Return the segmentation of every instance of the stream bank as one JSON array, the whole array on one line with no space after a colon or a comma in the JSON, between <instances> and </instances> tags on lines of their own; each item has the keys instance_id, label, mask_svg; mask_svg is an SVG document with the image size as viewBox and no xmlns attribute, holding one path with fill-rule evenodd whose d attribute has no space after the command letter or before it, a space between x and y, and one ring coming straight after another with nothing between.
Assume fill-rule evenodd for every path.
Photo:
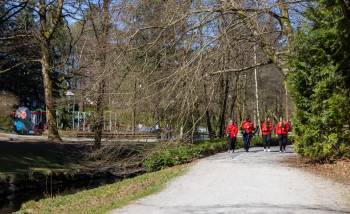
<instances>
[{"instance_id":1,"label":"stream bank","mask_svg":"<svg viewBox=\"0 0 350 214\"><path fill-rule=\"evenodd\" d=\"M17 142L0 142L0 213L10 213L19 209L22 203L31 200L36 200L57 195L71 194L82 190L89 189L138 175L144 172L142 161L147 150L154 147L157 144L132 142L126 143L117 143L113 145L104 146L100 151L92 151L91 145L83 144L60 144Z\"/></svg>"},{"instance_id":2,"label":"stream bank","mask_svg":"<svg viewBox=\"0 0 350 214\"><path fill-rule=\"evenodd\" d=\"M36 201L40 199L61 195L72 194L80 191L89 189L116 182L125 178L129 178L144 173L144 169L140 168L118 175L106 171L94 172L84 172L72 174L60 173L54 173L48 176L38 173L34 173L31 179L15 180L6 182L2 181L0 184L0 213L11 213L19 210L22 204L27 201L32 200Z\"/></svg>"}]
</instances>

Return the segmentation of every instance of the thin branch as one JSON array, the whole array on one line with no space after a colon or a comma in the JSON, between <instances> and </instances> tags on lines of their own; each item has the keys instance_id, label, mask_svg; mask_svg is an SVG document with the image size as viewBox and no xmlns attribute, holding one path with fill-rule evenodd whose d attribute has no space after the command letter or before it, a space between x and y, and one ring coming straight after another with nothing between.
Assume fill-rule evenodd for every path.
<instances>
[{"instance_id":1,"label":"thin branch","mask_svg":"<svg viewBox=\"0 0 350 214\"><path fill-rule=\"evenodd\" d=\"M239 69L227 69L214 72L209 75L215 75L227 73L232 73L232 72L236 73L238 72L242 72L256 68L262 66L273 64L273 62L272 61L268 61L266 62L258 63L258 64L251 66L244 67Z\"/></svg>"}]
</instances>

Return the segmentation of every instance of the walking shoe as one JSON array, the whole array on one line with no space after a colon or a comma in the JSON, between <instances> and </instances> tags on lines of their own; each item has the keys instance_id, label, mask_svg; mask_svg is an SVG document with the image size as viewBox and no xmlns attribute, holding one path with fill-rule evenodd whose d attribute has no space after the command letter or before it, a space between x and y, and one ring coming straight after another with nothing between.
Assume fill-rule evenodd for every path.
<instances>
[{"instance_id":1,"label":"walking shoe","mask_svg":"<svg viewBox=\"0 0 350 214\"><path fill-rule=\"evenodd\" d=\"M266 152L266 149L264 149L264 152Z\"/></svg>"},{"instance_id":2,"label":"walking shoe","mask_svg":"<svg viewBox=\"0 0 350 214\"><path fill-rule=\"evenodd\" d=\"M270 149L268 149L268 152L270 152Z\"/></svg>"},{"instance_id":3,"label":"walking shoe","mask_svg":"<svg viewBox=\"0 0 350 214\"><path fill-rule=\"evenodd\" d=\"M281 149L279 152L282 153Z\"/></svg>"}]
</instances>

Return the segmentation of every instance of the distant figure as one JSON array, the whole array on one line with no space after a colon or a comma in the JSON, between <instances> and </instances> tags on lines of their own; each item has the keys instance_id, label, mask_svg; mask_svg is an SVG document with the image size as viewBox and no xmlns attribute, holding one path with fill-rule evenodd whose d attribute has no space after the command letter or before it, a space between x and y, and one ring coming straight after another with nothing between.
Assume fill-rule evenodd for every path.
<instances>
[{"instance_id":1,"label":"distant figure","mask_svg":"<svg viewBox=\"0 0 350 214\"><path fill-rule=\"evenodd\" d=\"M269 117L268 116L265 120L265 121L262 122L261 127L263 141L264 149L265 153L266 151L270 152L271 136L271 134L273 130L273 126L272 122L271 122Z\"/></svg>"},{"instance_id":2,"label":"distant figure","mask_svg":"<svg viewBox=\"0 0 350 214\"><path fill-rule=\"evenodd\" d=\"M250 119L249 117L243 121L241 127L243 138L244 144L244 148L246 152L249 152L251 137L252 139L254 132L253 134L254 129L255 131L254 124Z\"/></svg>"},{"instance_id":3,"label":"distant figure","mask_svg":"<svg viewBox=\"0 0 350 214\"><path fill-rule=\"evenodd\" d=\"M284 152L286 151L286 147L288 142L288 134L290 130L290 124L288 120L285 120L284 123L283 135L283 142Z\"/></svg>"},{"instance_id":4,"label":"distant figure","mask_svg":"<svg viewBox=\"0 0 350 214\"><path fill-rule=\"evenodd\" d=\"M226 128L225 133L227 135L228 139L228 152L231 153L229 152L233 153L235 149L236 140L237 132L238 134L238 129L237 125L233 123L233 120L230 120Z\"/></svg>"},{"instance_id":5,"label":"distant figure","mask_svg":"<svg viewBox=\"0 0 350 214\"><path fill-rule=\"evenodd\" d=\"M140 122L137 126L139 132L141 132L143 127L143 126Z\"/></svg>"},{"instance_id":6,"label":"distant figure","mask_svg":"<svg viewBox=\"0 0 350 214\"><path fill-rule=\"evenodd\" d=\"M275 133L278 137L279 144L280 148L280 152L285 152L287 143L287 135L289 131L289 125L288 121L286 122L284 122L282 117L280 117L279 122L276 124Z\"/></svg>"},{"instance_id":7,"label":"distant figure","mask_svg":"<svg viewBox=\"0 0 350 214\"><path fill-rule=\"evenodd\" d=\"M160 126L158 122L155 124L155 131L159 131L160 130Z\"/></svg>"},{"instance_id":8,"label":"distant figure","mask_svg":"<svg viewBox=\"0 0 350 214\"><path fill-rule=\"evenodd\" d=\"M171 130L172 132L171 126L168 124L167 123L164 127L163 132L164 140L170 140L172 139L172 135Z\"/></svg>"},{"instance_id":9,"label":"distant figure","mask_svg":"<svg viewBox=\"0 0 350 214\"><path fill-rule=\"evenodd\" d=\"M21 134L27 135L29 134L33 134L33 125L31 119L31 112L28 108L24 107L20 107L16 110L15 114L14 123L14 129L16 133Z\"/></svg>"}]
</instances>

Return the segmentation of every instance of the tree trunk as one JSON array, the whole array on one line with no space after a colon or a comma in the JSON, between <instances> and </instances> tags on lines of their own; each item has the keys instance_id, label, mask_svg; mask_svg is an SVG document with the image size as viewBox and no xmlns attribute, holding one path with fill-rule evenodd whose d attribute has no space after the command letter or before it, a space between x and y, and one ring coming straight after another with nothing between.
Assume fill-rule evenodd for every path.
<instances>
[{"instance_id":1,"label":"tree trunk","mask_svg":"<svg viewBox=\"0 0 350 214\"><path fill-rule=\"evenodd\" d=\"M106 86L105 81L103 78L99 84L97 99L96 106L96 115L97 115L94 128L95 136L95 146L96 148L100 148L101 144L102 134L103 130L104 114L103 108L104 106L104 94Z\"/></svg>"},{"instance_id":2,"label":"tree trunk","mask_svg":"<svg viewBox=\"0 0 350 214\"><path fill-rule=\"evenodd\" d=\"M133 100L132 115L132 122L133 130L133 134L135 134L136 130L136 109L137 93L137 80L135 76L134 85L134 89Z\"/></svg>"},{"instance_id":3,"label":"tree trunk","mask_svg":"<svg viewBox=\"0 0 350 214\"><path fill-rule=\"evenodd\" d=\"M235 84L234 91L232 95L232 99L231 108L230 106L231 111L230 114L232 119L234 119L235 117L235 111L238 95L238 88L239 78L239 74L236 74L235 79ZM236 116L236 119L236 120L238 119ZM235 121L237 122L239 121L237 121Z\"/></svg>"},{"instance_id":4,"label":"tree trunk","mask_svg":"<svg viewBox=\"0 0 350 214\"><path fill-rule=\"evenodd\" d=\"M224 90L224 94L222 106L220 119L219 136L221 139L224 135L225 118L226 112L227 104L229 88L229 82L227 76L224 81L225 81L224 84L225 89Z\"/></svg>"},{"instance_id":5,"label":"tree trunk","mask_svg":"<svg viewBox=\"0 0 350 214\"><path fill-rule=\"evenodd\" d=\"M41 52L42 58L41 56L42 71L44 87L45 98L46 110L46 115L48 130L48 141L51 142L61 142L62 140L59 135L56 119L56 115L53 98L52 91L52 81L50 75L51 74L49 62L49 51L50 43L46 41L44 45L43 43L41 47Z\"/></svg>"},{"instance_id":6,"label":"tree trunk","mask_svg":"<svg viewBox=\"0 0 350 214\"><path fill-rule=\"evenodd\" d=\"M206 119L207 127L210 140L211 138L212 140L215 136L214 131L213 133L213 129L211 123L211 119L209 110L206 110Z\"/></svg>"},{"instance_id":7,"label":"tree trunk","mask_svg":"<svg viewBox=\"0 0 350 214\"><path fill-rule=\"evenodd\" d=\"M48 130L48 142L61 142L57 126L56 115L53 98L52 89L51 69L50 64L50 42L55 31L59 23L62 14L63 2L65 0L58 0L57 5L54 12L53 10L55 16L52 19L51 25L49 28L47 25L47 6L45 0L39 0L39 15L40 25L38 34L36 34L40 36L37 37L40 43L41 53L41 60L43 80L45 97L46 113L47 122Z\"/></svg>"},{"instance_id":8,"label":"tree trunk","mask_svg":"<svg viewBox=\"0 0 350 214\"><path fill-rule=\"evenodd\" d=\"M256 126L260 125L260 116L259 99L259 95L258 78L258 71L257 67L255 67L254 72L255 89L256 106L256 112L257 122ZM255 43L254 46L254 64L257 64L257 49Z\"/></svg>"},{"instance_id":9,"label":"tree trunk","mask_svg":"<svg viewBox=\"0 0 350 214\"><path fill-rule=\"evenodd\" d=\"M100 67L103 72L106 68L107 46L109 31L110 25L109 27L110 19L109 10L110 4L110 0L104 0L103 2L103 6L102 10L103 14L102 33L102 34L103 35L99 36L96 31L96 37L100 54L99 53L100 59ZM104 103L104 99L106 88L106 81L104 76L103 75L100 82L99 82L97 99L96 104L96 111L97 117L95 123L94 132L95 130L95 147L100 149L102 136L103 128L104 114L103 110L105 102Z\"/></svg>"},{"instance_id":10,"label":"tree trunk","mask_svg":"<svg viewBox=\"0 0 350 214\"><path fill-rule=\"evenodd\" d=\"M350 4L348 0L340 0L339 2L343 12L345 19L346 17L347 22L350 22Z\"/></svg>"},{"instance_id":11,"label":"tree trunk","mask_svg":"<svg viewBox=\"0 0 350 214\"><path fill-rule=\"evenodd\" d=\"M285 114L286 120L289 120L289 102L288 98L289 100L288 96L289 98L288 92L288 88L287 81L285 78L284 82L285 96L284 95L285 99Z\"/></svg>"},{"instance_id":12,"label":"tree trunk","mask_svg":"<svg viewBox=\"0 0 350 214\"><path fill-rule=\"evenodd\" d=\"M209 107L208 105L207 108L205 112L206 117L206 121L209 137L211 139L213 139L215 136L214 132L212 127L210 114ZM207 92L207 87L205 83L203 83L204 92L205 100L206 104L209 105L208 97Z\"/></svg>"},{"instance_id":13,"label":"tree trunk","mask_svg":"<svg viewBox=\"0 0 350 214\"><path fill-rule=\"evenodd\" d=\"M280 0L278 1L280 12L281 10L281 17L282 29L283 33L288 39L287 55L289 55L292 51L292 45L294 34L293 36L293 31L289 16L289 9L286 0ZM282 65L282 71L284 76L284 80L285 100L285 116L288 121L289 118L289 110L288 93L287 80L286 80L289 70L284 59L280 64Z\"/></svg>"},{"instance_id":14,"label":"tree trunk","mask_svg":"<svg viewBox=\"0 0 350 214\"><path fill-rule=\"evenodd\" d=\"M246 116L246 105L247 89L247 85L248 79L247 74L244 74L244 78L243 93L242 111L241 121L242 120L244 120L248 115L249 117L248 113Z\"/></svg>"}]
</instances>

